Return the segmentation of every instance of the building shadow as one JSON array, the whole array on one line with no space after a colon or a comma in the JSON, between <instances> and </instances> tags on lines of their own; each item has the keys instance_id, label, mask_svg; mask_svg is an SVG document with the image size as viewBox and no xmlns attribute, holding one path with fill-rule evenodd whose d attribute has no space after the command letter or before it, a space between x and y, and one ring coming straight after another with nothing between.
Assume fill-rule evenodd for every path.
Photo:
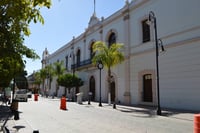
<instances>
[{"instance_id":1,"label":"building shadow","mask_svg":"<svg viewBox=\"0 0 200 133\"><path fill-rule=\"evenodd\" d=\"M130 113L132 116L137 117L153 117L157 116L157 108L153 106L145 106L141 105L137 105L135 106L117 106L117 110L125 113ZM193 115L199 112L187 110L181 110L165 108L162 108L162 112L161 116L166 117L170 117L172 118L185 120L189 121L193 121Z\"/></svg>"},{"instance_id":2,"label":"building shadow","mask_svg":"<svg viewBox=\"0 0 200 133\"><path fill-rule=\"evenodd\" d=\"M131 107L121 106L117 106L117 110L125 113L130 113L132 116L137 117L144 117L142 118L149 117L155 117L155 109L151 107L152 108L148 107Z\"/></svg>"}]
</instances>

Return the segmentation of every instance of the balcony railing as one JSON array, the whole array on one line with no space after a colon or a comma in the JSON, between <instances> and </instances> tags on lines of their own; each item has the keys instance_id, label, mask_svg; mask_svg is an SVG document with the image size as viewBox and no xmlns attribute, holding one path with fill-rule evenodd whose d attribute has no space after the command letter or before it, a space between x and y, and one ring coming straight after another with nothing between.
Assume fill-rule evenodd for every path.
<instances>
[{"instance_id":1,"label":"balcony railing","mask_svg":"<svg viewBox=\"0 0 200 133\"><path fill-rule=\"evenodd\" d=\"M86 59L88 60L85 60L75 64L72 64L71 67L72 69L79 68L84 66L89 65L93 62L92 61L91 59Z\"/></svg>"}]
</instances>

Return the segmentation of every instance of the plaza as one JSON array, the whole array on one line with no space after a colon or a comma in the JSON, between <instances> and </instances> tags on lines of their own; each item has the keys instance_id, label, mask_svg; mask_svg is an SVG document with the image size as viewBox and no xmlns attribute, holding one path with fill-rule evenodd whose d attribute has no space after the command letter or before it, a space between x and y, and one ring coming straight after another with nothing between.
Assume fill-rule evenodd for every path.
<instances>
[{"instance_id":1,"label":"plaza","mask_svg":"<svg viewBox=\"0 0 200 133\"><path fill-rule=\"evenodd\" d=\"M19 103L20 120L14 121L12 117L8 120L5 126L9 129L11 133L31 133L35 130L37 130L41 133L56 133L54 132L62 133L101 133L137 133L193 133L193 117L194 113L190 112L178 111L173 110L163 111L163 116L156 116L156 109L152 107L141 107L127 106L117 105L117 109L114 109L106 103L102 103L103 107L99 107L97 102L91 102L90 106L86 100L83 104L78 104L75 102L67 102L67 110L60 110L60 99L55 99L39 97L38 102L31 99L26 103Z\"/></svg>"}]
</instances>

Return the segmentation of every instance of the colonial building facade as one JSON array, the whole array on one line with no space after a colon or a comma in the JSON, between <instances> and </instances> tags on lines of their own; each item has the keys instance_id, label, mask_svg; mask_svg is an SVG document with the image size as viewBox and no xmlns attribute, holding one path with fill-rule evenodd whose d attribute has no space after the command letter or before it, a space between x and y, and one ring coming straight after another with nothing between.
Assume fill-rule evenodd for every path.
<instances>
[{"instance_id":1,"label":"colonial building facade","mask_svg":"<svg viewBox=\"0 0 200 133\"><path fill-rule=\"evenodd\" d=\"M93 55L92 46L95 41L104 41L108 45L116 42L124 44L123 52L126 60L122 63L111 69L112 73L111 97L111 101L117 100L116 101L122 104L131 105L148 105L157 106L158 100L157 77L156 68L156 61L155 28L157 28L157 37L162 40L162 43L165 49L165 52L159 53L158 59L159 73L159 90L160 106L166 108L170 108L192 110L200 111L199 99L200 101L200 15L199 0L173 0L169 1L163 0L133 0L129 2L126 1L125 5L119 10L107 18L103 18L99 19L94 13L90 19L87 30L77 37L73 37L73 39L65 45L53 53L46 56L44 61L47 65L59 61L64 61L66 69L66 73L74 73L84 81L84 85L78 89L68 92L68 96L73 95L78 92L83 92L84 96L84 100L88 98L88 92L93 92L92 100L99 101L100 92L99 88L100 84L100 73L97 67L91 63L91 60ZM108 95L107 70L105 67L101 72L101 94L103 102L108 102ZM55 91L56 87L56 77L52 83L48 94L52 95ZM152 23L148 23L150 10L153 12L154 20ZM59 87L59 97L64 93L64 88ZM158 46L161 42L160 40Z\"/></svg>"}]
</instances>

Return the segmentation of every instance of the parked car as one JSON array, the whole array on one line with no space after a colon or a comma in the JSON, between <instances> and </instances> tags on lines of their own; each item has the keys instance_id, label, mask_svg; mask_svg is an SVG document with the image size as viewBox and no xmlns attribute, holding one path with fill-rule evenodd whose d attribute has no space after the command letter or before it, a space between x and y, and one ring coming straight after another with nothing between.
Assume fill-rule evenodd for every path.
<instances>
[{"instance_id":1,"label":"parked car","mask_svg":"<svg viewBox=\"0 0 200 133\"><path fill-rule=\"evenodd\" d=\"M27 102L28 98L27 94L27 90L25 89L18 89L20 90L16 90L14 96L14 100L15 100L19 102Z\"/></svg>"}]
</instances>

